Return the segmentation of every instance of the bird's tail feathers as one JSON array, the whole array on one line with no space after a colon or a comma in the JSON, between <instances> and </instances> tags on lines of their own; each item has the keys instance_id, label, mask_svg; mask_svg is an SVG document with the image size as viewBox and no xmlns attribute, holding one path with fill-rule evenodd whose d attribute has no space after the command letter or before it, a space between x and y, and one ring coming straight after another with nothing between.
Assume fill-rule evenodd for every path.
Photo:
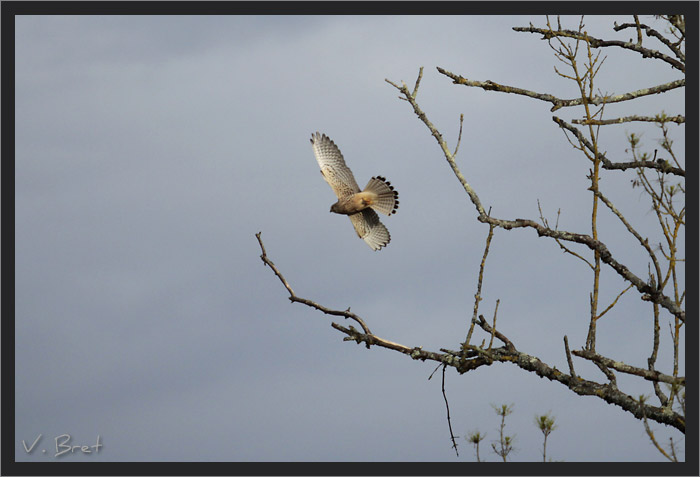
<instances>
[{"instance_id":1,"label":"bird's tail feathers","mask_svg":"<svg viewBox=\"0 0 700 477\"><path fill-rule=\"evenodd\" d=\"M377 176L371 178L365 187L364 192L371 192L377 195L377 199L373 201L371 208L379 212L387 215L391 215L397 211L399 204L398 193L384 177Z\"/></svg>"}]
</instances>

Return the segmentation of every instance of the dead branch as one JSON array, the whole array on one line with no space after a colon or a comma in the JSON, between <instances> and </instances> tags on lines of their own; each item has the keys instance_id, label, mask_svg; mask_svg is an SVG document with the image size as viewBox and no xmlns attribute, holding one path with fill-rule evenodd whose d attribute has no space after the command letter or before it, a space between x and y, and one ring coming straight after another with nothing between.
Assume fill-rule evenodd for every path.
<instances>
[{"instance_id":1,"label":"dead branch","mask_svg":"<svg viewBox=\"0 0 700 477\"><path fill-rule=\"evenodd\" d=\"M450 436L452 443L452 445L456 453L457 457L459 456L457 444L455 438L451 424L451 420L448 400L446 395L445 386L445 374L447 366L443 364L442 375L442 394L445 402L447 415L447 420L449 428Z\"/></svg>"},{"instance_id":2,"label":"dead branch","mask_svg":"<svg viewBox=\"0 0 700 477\"><path fill-rule=\"evenodd\" d=\"M647 116L632 115L623 117L603 120L599 120L573 119L571 123L583 125L606 125L621 124L627 122L651 122L658 123L673 122L677 124L685 124L685 116L681 115L671 116L662 116L658 115L653 117Z\"/></svg>"},{"instance_id":3,"label":"dead branch","mask_svg":"<svg viewBox=\"0 0 700 477\"><path fill-rule=\"evenodd\" d=\"M676 44L673 43L654 29L644 24L637 24L624 23L620 25L616 25L612 28L616 31L620 31L624 29L632 27L643 30L645 31L647 36L656 38L669 48L681 62L685 63L685 55ZM641 38L638 42L641 46Z\"/></svg>"},{"instance_id":4,"label":"dead branch","mask_svg":"<svg viewBox=\"0 0 700 477\"><path fill-rule=\"evenodd\" d=\"M659 59L667 63L676 69L685 72L685 64L678 60L655 50L643 47L633 42L626 42L618 40L604 40L592 37L586 33L564 29L555 30L538 28L531 25L528 27L513 27L513 30L519 32L525 32L542 34L544 39L549 40L556 37L568 38L585 41L593 48L600 48L614 46L640 53L643 58L654 58Z\"/></svg>"},{"instance_id":5,"label":"dead branch","mask_svg":"<svg viewBox=\"0 0 700 477\"><path fill-rule=\"evenodd\" d=\"M685 78L667 83L617 95L605 96L597 96L586 98L562 99L546 93L539 93L511 86L503 85L497 83L490 80L482 81L470 80L439 67L436 69L442 74L452 79L454 84L481 88L487 91L493 91L516 94L526 96L554 104L550 111L553 112L563 107L571 107L586 104L591 104L597 106L601 105L632 100L644 96L662 93L677 88L685 86Z\"/></svg>"},{"instance_id":6,"label":"dead branch","mask_svg":"<svg viewBox=\"0 0 700 477\"><path fill-rule=\"evenodd\" d=\"M563 339L564 340L565 350L567 361L569 367L570 375L574 378L578 377L577 376L575 372L572 358L570 350L568 341L568 337L565 335Z\"/></svg>"},{"instance_id":7,"label":"dead branch","mask_svg":"<svg viewBox=\"0 0 700 477\"><path fill-rule=\"evenodd\" d=\"M345 327L334 322L330 325L335 329L347 335L343 340L366 344L366 348L377 346L397 351L414 359L424 361L429 360L453 367L461 374L498 362L514 364L520 368L564 385L577 394L596 396L627 411L640 418L644 415L660 423L670 425L685 432L685 418L667 409L643 404L622 392L614 386L601 384L563 373L533 356L518 351L510 340L502 333L492 328L481 314L477 323L488 335L492 334L506 346L487 350L473 346L459 352L442 349L440 353L424 350L420 346L410 347L384 339L372 334L362 318L348 311L332 310L312 301L296 296L284 276L268 257L259 231L256 236L262 252L260 257L264 264L270 267L290 294L290 301L301 303L327 314L349 318L361 325L362 332L352 326Z\"/></svg>"},{"instance_id":8,"label":"dead branch","mask_svg":"<svg viewBox=\"0 0 700 477\"><path fill-rule=\"evenodd\" d=\"M644 168L657 170L661 172L672 174L685 177L685 170L678 167L672 167L665 161L634 161L630 162L614 163L607 158L601 151L597 154L602 163L604 169L613 170L622 170ZM565 121L553 115L552 119L561 127L571 132L576 136L580 143L586 147L589 151L593 152L593 147L590 143L577 128L569 124Z\"/></svg>"},{"instance_id":9,"label":"dead branch","mask_svg":"<svg viewBox=\"0 0 700 477\"><path fill-rule=\"evenodd\" d=\"M291 302L295 302L302 303L319 310L326 314L337 316L342 316L346 318L349 318L357 322L367 334L371 334L370 330L361 318L348 310L344 311L332 310L307 299L296 296L288 282L274 264L267 256L261 237L261 232L255 234L262 251L262 253L260 257L264 264L270 267L285 287L290 294L289 298Z\"/></svg>"},{"instance_id":10,"label":"dead branch","mask_svg":"<svg viewBox=\"0 0 700 477\"><path fill-rule=\"evenodd\" d=\"M686 381L684 377L675 377L664 374L657 371L640 368L625 364L600 355L594 352L587 350L575 350L571 352L576 356L583 358L627 374L631 374L639 376L649 381L658 382L662 382L684 386Z\"/></svg>"},{"instance_id":11,"label":"dead branch","mask_svg":"<svg viewBox=\"0 0 700 477\"><path fill-rule=\"evenodd\" d=\"M624 279L635 285L638 291L643 294L643 299L659 304L681 320L685 322L685 311L680 308L676 302L665 295L660 290L651 287L643 280L633 273L625 266L615 260L605 244L588 235L552 229L541 225L532 220L526 219L505 220L492 217L486 213L477 193L461 172L446 142L440 133L419 106L416 100L419 84L418 80L412 93L403 81L401 87L387 79L385 81L399 90L405 100L410 103L415 113L431 132L441 148L446 159L479 214L477 220L483 223L495 225L506 230L517 228L532 228L536 230L538 235L583 244L595 253L599 254L601 260L609 266ZM595 152L597 150L591 146L591 150Z\"/></svg>"},{"instance_id":12,"label":"dead branch","mask_svg":"<svg viewBox=\"0 0 700 477\"><path fill-rule=\"evenodd\" d=\"M478 314L479 303L482 299L481 294L485 264L486 259L488 255L491 241L493 236L494 226L489 226L489 232L486 241L484 252L480 266L479 271L477 287L477 291L474 297L475 298L473 310L473 315L471 320L469 330L465 342L466 345L470 344L475 324Z\"/></svg>"}]
</instances>

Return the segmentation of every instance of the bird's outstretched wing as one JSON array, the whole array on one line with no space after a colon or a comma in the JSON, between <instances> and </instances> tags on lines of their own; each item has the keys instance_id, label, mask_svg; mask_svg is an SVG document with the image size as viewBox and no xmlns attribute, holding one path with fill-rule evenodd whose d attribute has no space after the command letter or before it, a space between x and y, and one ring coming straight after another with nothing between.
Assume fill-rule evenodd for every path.
<instances>
[{"instance_id":1,"label":"bird's outstretched wing","mask_svg":"<svg viewBox=\"0 0 700 477\"><path fill-rule=\"evenodd\" d=\"M322 175L331 187L338 198L345 198L360 191L353 174L346 164L340 150L330 138L324 134L317 132L311 136L311 142L315 156L320 167Z\"/></svg>"},{"instance_id":2,"label":"bird's outstretched wing","mask_svg":"<svg viewBox=\"0 0 700 477\"><path fill-rule=\"evenodd\" d=\"M361 238L375 251L380 249L390 242L390 235L387 229L380 221L376 212L370 208L367 208L358 213L349 216L357 234Z\"/></svg>"}]
</instances>

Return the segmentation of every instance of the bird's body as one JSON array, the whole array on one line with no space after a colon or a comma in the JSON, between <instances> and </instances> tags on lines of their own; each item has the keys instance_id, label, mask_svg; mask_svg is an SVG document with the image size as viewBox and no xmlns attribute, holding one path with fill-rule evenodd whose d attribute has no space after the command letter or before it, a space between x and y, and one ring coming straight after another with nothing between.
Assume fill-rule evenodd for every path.
<instances>
[{"instance_id":1,"label":"bird's body","mask_svg":"<svg viewBox=\"0 0 700 477\"><path fill-rule=\"evenodd\" d=\"M323 176L338 197L338 201L332 205L330 211L339 214L348 215L359 237L363 239L373 250L379 250L390 242L390 233L379 220L375 210L387 215L395 213L398 207L398 194L387 180L382 176L371 177L364 190L360 190L351 171L347 166L339 149L329 137L316 132L311 139L312 146Z\"/></svg>"},{"instance_id":2,"label":"bird's body","mask_svg":"<svg viewBox=\"0 0 700 477\"><path fill-rule=\"evenodd\" d=\"M352 215L370 207L387 215L394 213L398 207L398 194L389 183L382 177L373 177L367 185L364 190L339 199L336 203L331 206L331 212L347 215Z\"/></svg>"}]
</instances>

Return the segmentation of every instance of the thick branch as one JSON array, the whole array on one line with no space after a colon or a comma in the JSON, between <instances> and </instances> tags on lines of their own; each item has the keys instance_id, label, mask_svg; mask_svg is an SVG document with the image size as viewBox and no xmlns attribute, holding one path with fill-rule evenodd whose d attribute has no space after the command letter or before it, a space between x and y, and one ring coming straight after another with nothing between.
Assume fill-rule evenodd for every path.
<instances>
[{"instance_id":1,"label":"thick branch","mask_svg":"<svg viewBox=\"0 0 700 477\"><path fill-rule=\"evenodd\" d=\"M537 358L518 351L509 339L500 332L492 329L482 315L477 324L488 334L492 334L507 346L500 348L483 349L472 346L467 350L458 352L445 350L441 353L424 350L420 347L409 347L383 339L371 333L360 317L348 311L332 310L309 300L297 297L284 277L267 255L259 232L255 235L263 252L260 257L264 264L271 268L290 294L290 301L302 303L330 315L342 316L352 319L362 326L363 332L351 326L347 328L336 323L330 325L348 336L344 340L365 343L368 348L373 345L395 350L416 360L430 360L454 367L461 375L485 365L490 365L495 361L512 363L523 369L565 385L578 394L597 396L612 404L617 405L641 419L643 415L658 422L670 425L685 432L685 419L670 410L642 404L620 391L614 386L604 385L565 374L547 365Z\"/></svg>"},{"instance_id":2,"label":"thick branch","mask_svg":"<svg viewBox=\"0 0 700 477\"><path fill-rule=\"evenodd\" d=\"M474 347L470 345L471 350L465 353L445 350L445 354L426 351L419 348L411 348L395 344L389 345L377 340L375 336L364 334L353 328L346 328L333 323L334 328L348 335L345 340L381 346L401 352L417 360L432 360L453 366L461 375L485 365L490 365L494 362L511 363L526 371L533 372L539 376L564 385L577 394L584 396L596 396L629 412L640 420L644 415L657 422L669 425L685 433L685 419L679 414L670 410L641 403L612 385L602 384L566 374L546 364L538 358L516 350L510 341L500 332L495 333L499 339L508 343L505 347L474 351ZM489 334L492 329L482 316L478 324Z\"/></svg>"},{"instance_id":3,"label":"thick branch","mask_svg":"<svg viewBox=\"0 0 700 477\"><path fill-rule=\"evenodd\" d=\"M506 352L499 348L494 355L498 361L511 362L521 368L553 381L563 384L577 394L581 395L596 396L633 414L636 418L641 419L644 415L658 422L666 424L676 428L685 433L685 420L683 416L671 410L643 404L619 390L616 386L608 384L601 384L578 377L573 377L547 365L537 358L521 352Z\"/></svg>"}]
</instances>

